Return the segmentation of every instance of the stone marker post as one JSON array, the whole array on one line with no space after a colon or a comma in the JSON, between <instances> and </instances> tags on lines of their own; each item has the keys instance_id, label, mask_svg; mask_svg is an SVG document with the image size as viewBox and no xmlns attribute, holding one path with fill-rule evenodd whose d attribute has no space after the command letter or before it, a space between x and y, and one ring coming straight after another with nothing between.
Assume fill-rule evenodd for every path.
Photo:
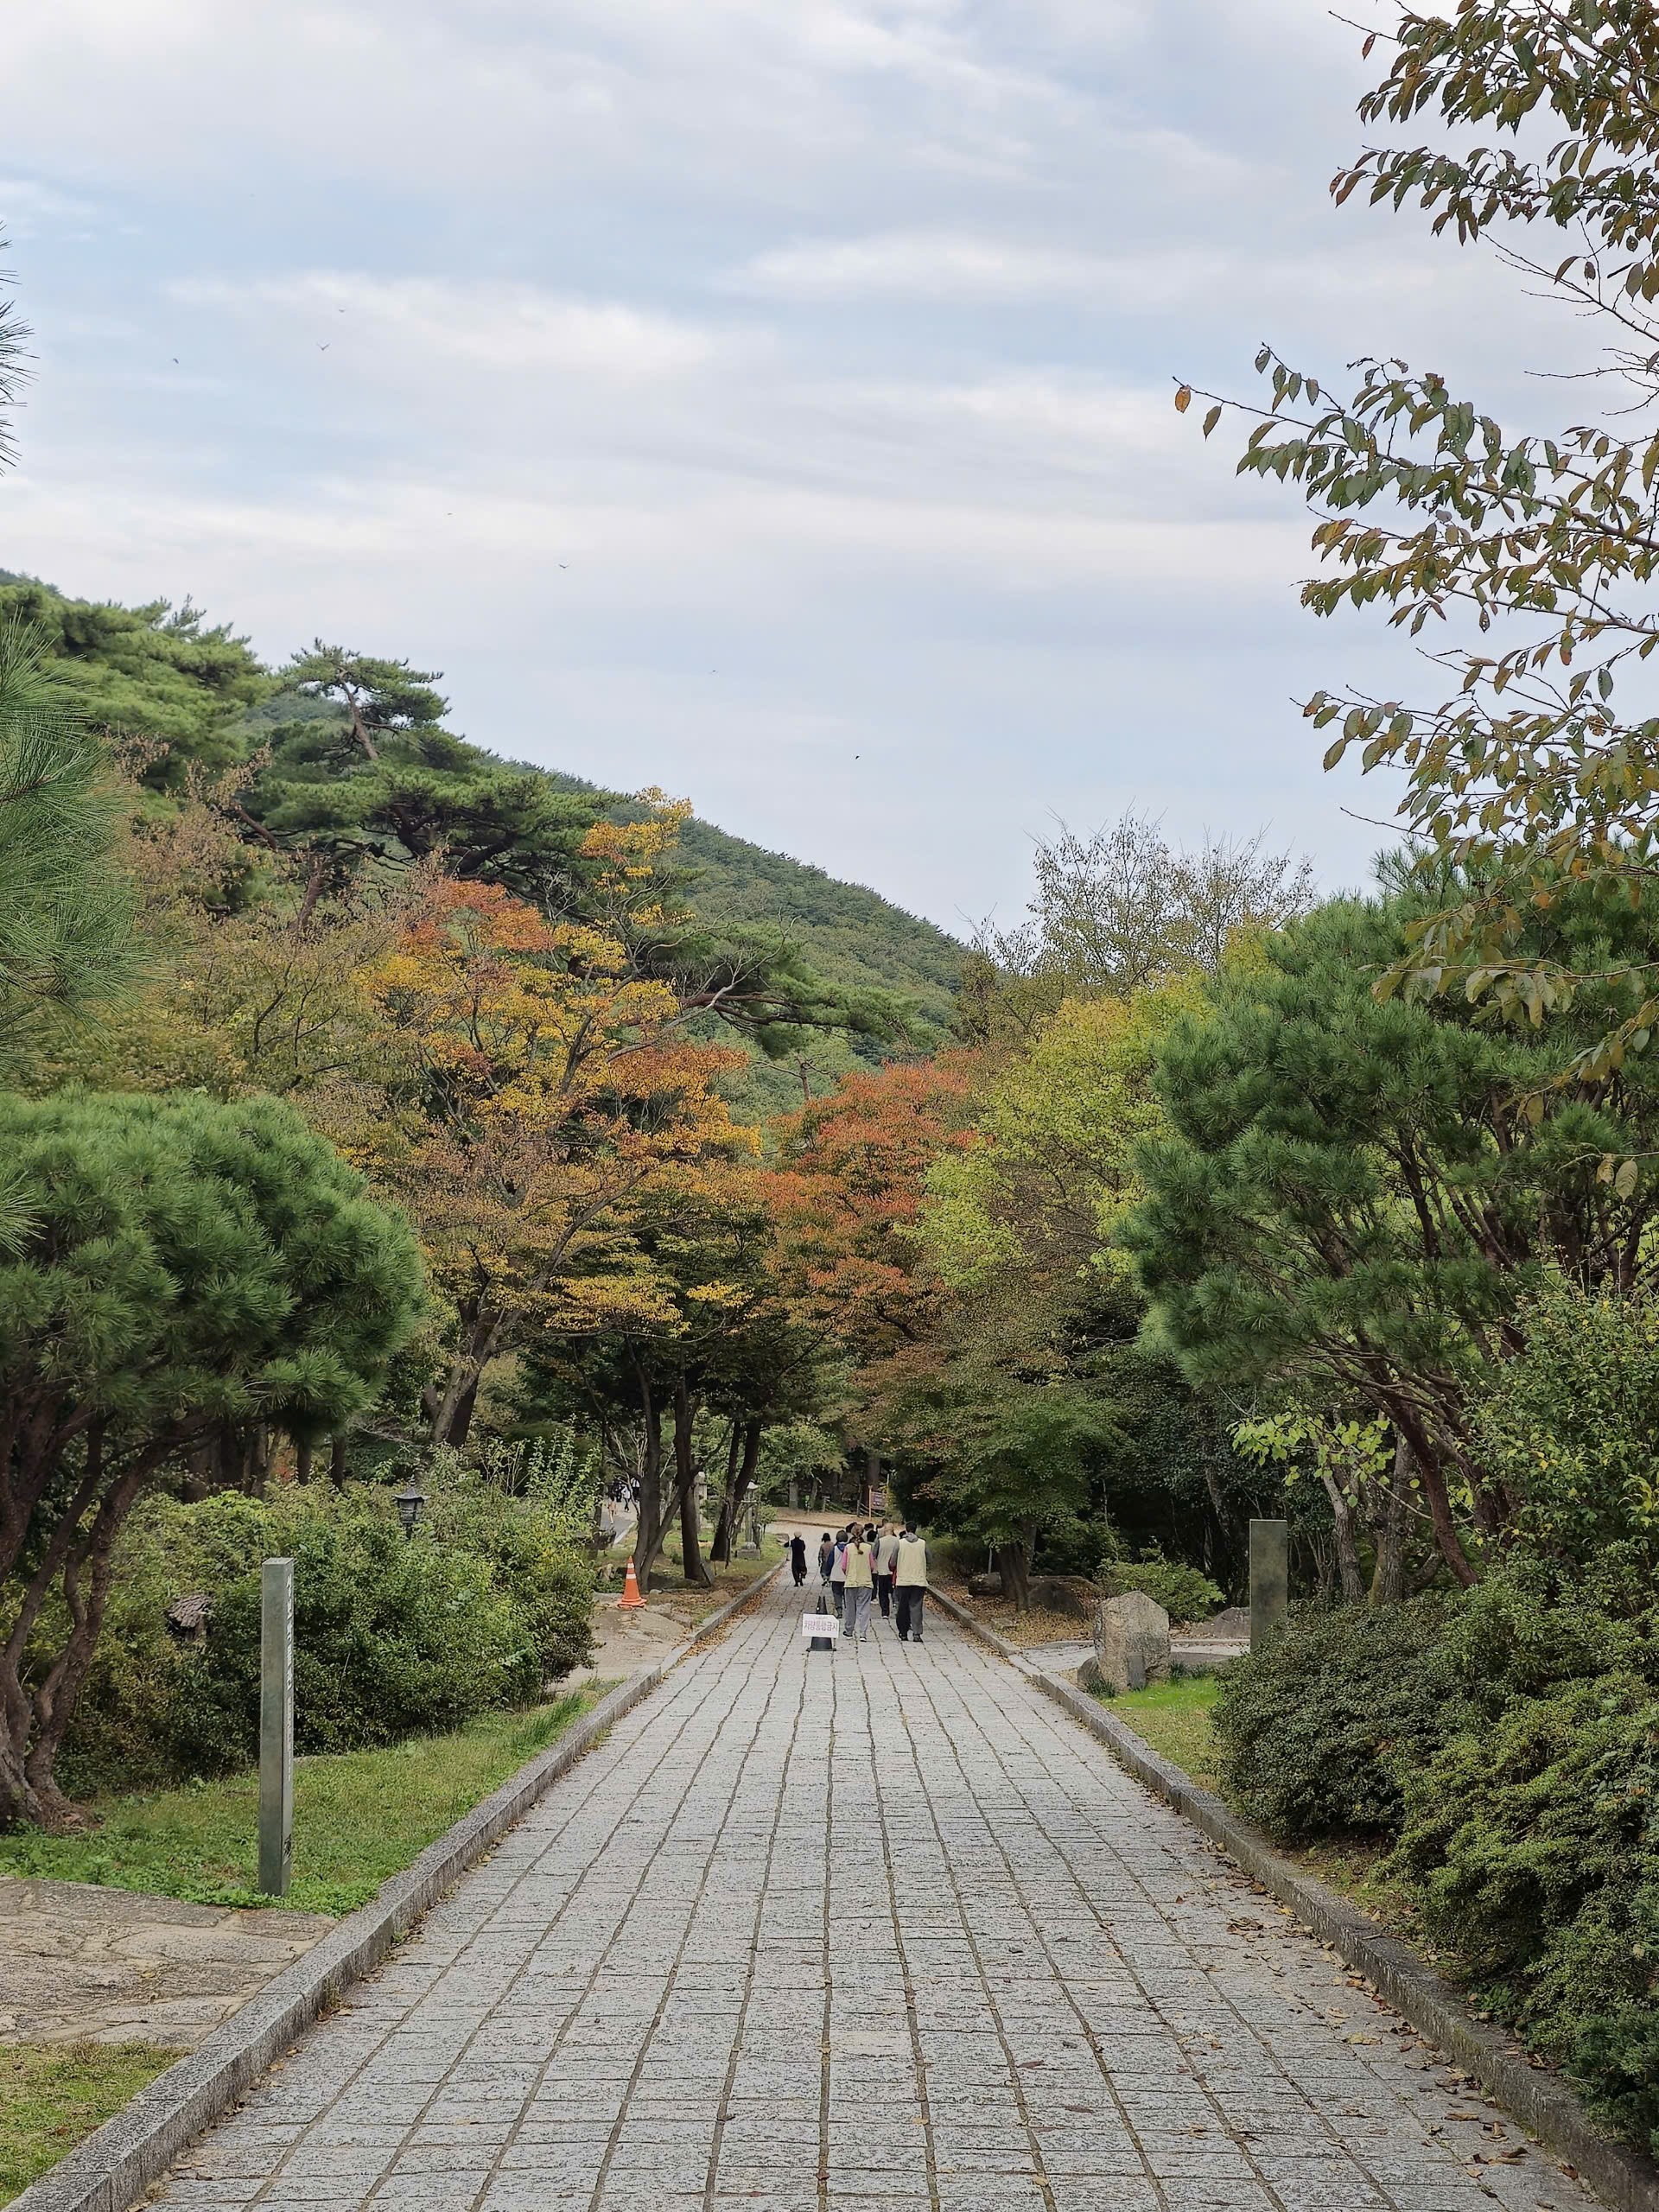
<instances>
[{"instance_id":1,"label":"stone marker post","mask_svg":"<svg viewBox=\"0 0 1659 2212\"><path fill-rule=\"evenodd\" d=\"M293 1560L281 1557L263 1561L257 1886L273 1897L284 1896L289 1889L291 1862L293 1802Z\"/></svg>"},{"instance_id":2,"label":"stone marker post","mask_svg":"<svg viewBox=\"0 0 1659 2212\"><path fill-rule=\"evenodd\" d=\"M1288 1603L1288 1524L1285 1519L1253 1517L1249 1523L1249 1553L1250 1649L1260 1651L1273 1631L1282 1625L1287 1617Z\"/></svg>"}]
</instances>

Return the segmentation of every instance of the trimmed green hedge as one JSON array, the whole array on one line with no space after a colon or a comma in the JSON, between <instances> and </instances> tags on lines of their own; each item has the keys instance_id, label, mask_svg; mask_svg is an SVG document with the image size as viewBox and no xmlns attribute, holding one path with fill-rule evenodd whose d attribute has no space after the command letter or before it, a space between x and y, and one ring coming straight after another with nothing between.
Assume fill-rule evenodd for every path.
<instances>
[{"instance_id":1,"label":"trimmed green hedge","mask_svg":"<svg viewBox=\"0 0 1659 2212\"><path fill-rule=\"evenodd\" d=\"M224 1493L195 1503L158 1499L140 1510L121 1538L103 1637L65 1754L65 1771L78 1789L143 1787L233 1771L257 1751L261 1560L275 1555L296 1560L296 1745L303 1753L367 1749L453 1727L477 1713L534 1701L545 1681L588 1657L593 1565L530 1503L474 1478L439 1488L413 1541L405 1541L387 1491L356 1484L340 1493L322 1484L280 1487L264 1499ZM200 1638L175 1636L166 1623L170 1601L199 1592L211 1601Z\"/></svg>"}]
</instances>

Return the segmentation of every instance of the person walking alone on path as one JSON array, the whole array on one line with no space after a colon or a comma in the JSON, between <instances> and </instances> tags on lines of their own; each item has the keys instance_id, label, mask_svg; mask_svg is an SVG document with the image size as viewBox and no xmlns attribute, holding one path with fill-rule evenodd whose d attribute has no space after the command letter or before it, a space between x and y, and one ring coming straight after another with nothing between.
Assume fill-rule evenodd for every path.
<instances>
[{"instance_id":1,"label":"person walking alone on path","mask_svg":"<svg viewBox=\"0 0 1659 2212\"><path fill-rule=\"evenodd\" d=\"M870 1633L869 1617L874 1583L871 1545L868 1540L874 1531L853 1529L849 1535L845 1554L845 1580L842 1619L844 1637L849 1643L868 1639Z\"/></svg>"},{"instance_id":2,"label":"person walking alone on path","mask_svg":"<svg viewBox=\"0 0 1659 2212\"><path fill-rule=\"evenodd\" d=\"M849 1529L843 1527L836 1538L833 1557L829 1577L834 1609L838 1618L842 1616L847 1569L847 1548Z\"/></svg>"},{"instance_id":3,"label":"person walking alone on path","mask_svg":"<svg viewBox=\"0 0 1659 2212\"><path fill-rule=\"evenodd\" d=\"M824 1532L821 1538L817 1556L817 1561L821 1586L825 1592L829 1591L834 1555L833 1540L829 1532Z\"/></svg>"},{"instance_id":4,"label":"person walking alone on path","mask_svg":"<svg viewBox=\"0 0 1659 2212\"><path fill-rule=\"evenodd\" d=\"M804 1586L807 1572L806 1548L804 1538L797 1533L790 1541L790 1554L793 1586L798 1589Z\"/></svg>"},{"instance_id":5,"label":"person walking alone on path","mask_svg":"<svg viewBox=\"0 0 1659 2212\"><path fill-rule=\"evenodd\" d=\"M890 1618L898 1542L898 1531L892 1524L888 1524L875 1539L874 1575L880 1616L884 1619Z\"/></svg>"},{"instance_id":6,"label":"person walking alone on path","mask_svg":"<svg viewBox=\"0 0 1659 2212\"><path fill-rule=\"evenodd\" d=\"M929 1582L929 1548L908 1520L897 1543L894 1575L897 1605L897 1631L899 1641L923 1641L923 1611Z\"/></svg>"}]
</instances>

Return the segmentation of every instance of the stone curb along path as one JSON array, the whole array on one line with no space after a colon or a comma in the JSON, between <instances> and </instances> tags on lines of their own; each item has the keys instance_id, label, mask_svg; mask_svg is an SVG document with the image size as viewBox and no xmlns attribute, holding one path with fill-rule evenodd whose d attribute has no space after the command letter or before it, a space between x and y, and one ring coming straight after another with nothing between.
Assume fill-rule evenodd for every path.
<instances>
[{"instance_id":1,"label":"stone curb along path","mask_svg":"<svg viewBox=\"0 0 1659 2212\"><path fill-rule=\"evenodd\" d=\"M478 1861L615 1722L657 1688L673 1668L763 1592L784 1569L781 1562L759 1576L659 1659L638 1670L551 1745L434 1842L402 1873L387 1880L374 1900L351 1915L186 2056L156 2078L128 2106L11 2202L8 2212L125 2212L168 2168L186 2145L223 2113L355 1981L372 1970L469 1868Z\"/></svg>"},{"instance_id":2,"label":"stone curb along path","mask_svg":"<svg viewBox=\"0 0 1659 2212\"><path fill-rule=\"evenodd\" d=\"M1369 1918L1277 1852L1261 1832L1155 1752L1094 1697L1046 1672L937 1589L931 1599L978 1640L992 1648L1106 1745L1124 1768L1196 1826L1349 1965L1366 1976L1413 2026L1462 2064L1494 2100L1577 2172L1617 2212L1659 2212L1659 2170L1638 2152L1611 2140L1599 2129L1573 2093L1551 2074L1534 2067L1514 2040L1472 2016L1457 1994L1409 1946L1380 1930Z\"/></svg>"}]
</instances>

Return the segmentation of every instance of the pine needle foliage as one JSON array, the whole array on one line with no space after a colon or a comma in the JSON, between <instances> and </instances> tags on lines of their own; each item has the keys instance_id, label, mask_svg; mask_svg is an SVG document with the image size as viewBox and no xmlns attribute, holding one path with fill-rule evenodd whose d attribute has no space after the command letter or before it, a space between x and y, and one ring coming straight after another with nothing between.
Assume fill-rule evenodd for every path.
<instances>
[{"instance_id":1,"label":"pine needle foliage","mask_svg":"<svg viewBox=\"0 0 1659 2212\"><path fill-rule=\"evenodd\" d=\"M130 972L132 914L131 890L111 857L121 810L104 748L70 711L48 669L39 633L14 620L0 628L0 1049L17 1027L47 1007L73 1009L118 988Z\"/></svg>"}]
</instances>

